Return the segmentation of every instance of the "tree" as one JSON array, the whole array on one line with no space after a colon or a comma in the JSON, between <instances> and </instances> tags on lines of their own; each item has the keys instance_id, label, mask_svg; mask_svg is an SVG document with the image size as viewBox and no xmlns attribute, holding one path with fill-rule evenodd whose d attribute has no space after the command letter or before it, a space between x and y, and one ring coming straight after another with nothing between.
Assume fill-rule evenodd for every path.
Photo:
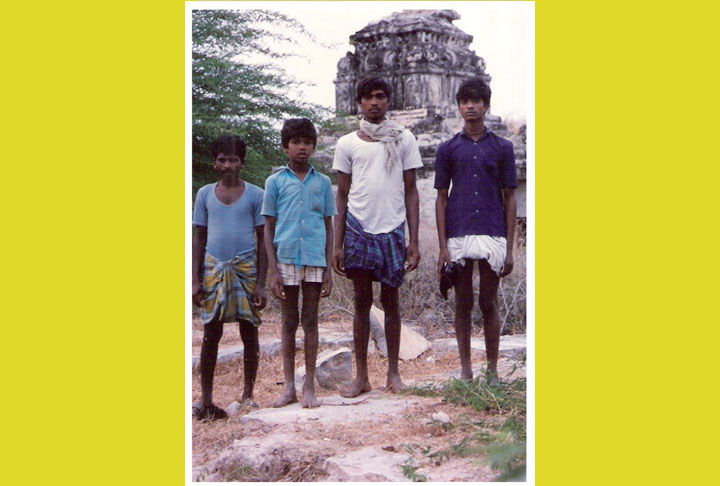
<instances>
[{"instance_id":1,"label":"tree","mask_svg":"<svg viewBox=\"0 0 720 486\"><path fill-rule=\"evenodd\" d=\"M278 46L298 45L291 35L295 34L314 40L313 36L297 21L280 13L263 10L194 10L192 16L192 112L193 196L200 186L213 180L215 176L212 170L211 143L218 136L225 134L237 134L243 137L248 147L247 168L243 177L251 182L262 186L264 180L271 172L271 166L284 163L277 129L272 125L287 117L308 117L315 122L328 115L328 109L293 99L289 95L301 84L285 72L276 62L292 55L278 51ZM257 53L273 61L268 63L248 60L258 58Z\"/></svg>"}]
</instances>

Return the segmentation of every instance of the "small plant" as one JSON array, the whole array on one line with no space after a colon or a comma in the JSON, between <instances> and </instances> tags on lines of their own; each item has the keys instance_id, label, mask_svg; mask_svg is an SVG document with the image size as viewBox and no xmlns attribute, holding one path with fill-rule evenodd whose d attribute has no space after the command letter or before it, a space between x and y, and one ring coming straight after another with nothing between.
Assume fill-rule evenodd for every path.
<instances>
[{"instance_id":1,"label":"small plant","mask_svg":"<svg viewBox=\"0 0 720 486\"><path fill-rule=\"evenodd\" d=\"M493 385L478 378L470 381L452 379L442 384L407 388L406 393L422 396L435 396L442 397L444 402L458 406L467 407L477 413L490 414L488 419L473 417L468 413L460 413L453 428L468 432L460 441L440 450L430 453L430 447L418 449L424 456L436 464L452 457L476 457L481 461L489 464L492 470L500 473L497 481L521 480L525 477L526 449L526 379L517 379L507 383L499 382ZM408 452L413 453L417 447L408 447ZM414 460L406 463L415 467ZM405 476L410 478L410 468Z\"/></svg>"},{"instance_id":2,"label":"small plant","mask_svg":"<svg viewBox=\"0 0 720 486\"><path fill-rule=\"evenodd\" d=\"M414 482L427 482L427 477L424 475L416 473L418 468L414 463L414 457L409 457L402 466L403 470L403 475L409 479Z\"/></svg>"}]
</instances>

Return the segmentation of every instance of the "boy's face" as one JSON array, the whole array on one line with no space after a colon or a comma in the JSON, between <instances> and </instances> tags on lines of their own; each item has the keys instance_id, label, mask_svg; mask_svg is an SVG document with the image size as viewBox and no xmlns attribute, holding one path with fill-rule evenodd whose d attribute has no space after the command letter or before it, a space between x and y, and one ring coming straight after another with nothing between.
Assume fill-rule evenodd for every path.
<instances>
[{"instance_id":1,"label":"boy's face","mask_svg":"<svg viewBox=\"0 0 720 486\"><path fill-rule=\"evenodd\" d=\"M389 100L383 90L378 89L376 90L372 90L370 94L361 98L361 100L358 104L363 115L366 120L372 123L380 123L385 117L388 107Z\"/></svg>"},{"instance_id":2,"label":"boy's face","mask_svg":"<svg viewBox=\"0 0 720 486\"><path fill-rule=\"evenodd\" d=\"M287 154L290 161L299 164L307 164L315 148L312 139L309 137L293 137L289 140L287 148L283 147L283 151Z\"/></svg>"},{"instance_id":3,"label":"boy's face","mask_svg":"<svg viewBox=\"0 0 720 486\"><path fill-rule=\"evenodd\" d=\"M244 166L244 160L235 154L234 153L227 155L220 152L214 160L214 169L222 176L237 176L239 172Z\"/></svg>"},{"instance_id":4,"label":"boy's face","mask_svg":"<svg viewBox=\"0 0 720 486\"><path fill-rule=\"evenodd\" d=\"M476 99L463 99L458 103L458 107L460 114L465 121L483 121L485 114L489 108L490 105L485 105L484 101L480 98Z\"/></svg>"}]
</instances>

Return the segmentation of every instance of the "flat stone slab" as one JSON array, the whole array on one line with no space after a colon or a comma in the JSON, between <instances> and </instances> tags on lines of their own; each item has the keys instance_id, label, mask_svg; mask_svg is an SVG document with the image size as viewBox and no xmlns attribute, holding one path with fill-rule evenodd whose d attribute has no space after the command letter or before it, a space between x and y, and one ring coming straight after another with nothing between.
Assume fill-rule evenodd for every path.
<instances>
[{"instance_id":1,"label":"flat stone slab","mask_svg":"<svg viewBox=\"0 0 720 486\"><path fill-rule=\"evenodd\" d=\"M502 357L498 359L498 371L501 380L506 382L526 377L526 367L521 365L515 360ZM427 386L445 382L451 378L460 379L462 369L458 368L446 373L435 374L425 377L421 380L417 381L411 380L406 380L406 384L410 386ZM472 369L474 377L483 376L486 363L474 363Z\"/></svg>"},{"instance_id":2,"label":"flat stone slab","mask_svg":"<svg viewBox=\"0 0 720 486\"><path fill-rule=\"evenodd\" d=\"M410 456L406 454L386 452L376 447L365 447L358 450L328 458L326 462L326 470L330 476L325 481L384 482L394 481L401 482L407 482L411 480L403 475L402 463L406 461Z\"/></svg>"},{"instance_id":3,"label":"flat stone slab","mask_svg":"<svg viewBox=\"0 0 720 486\"><path fill-rule=\"evenodd\" d=\"M352 333L340 331L332 331L320 328L319 331L319 336L318 340L320 348L324 348L335 349L343 347L353 348L353 337ZM242 359L244 354L244 345L238 345L221 348L218 353L217 364L225 363ZM273 356L278 355L281 351L281 339L277 338L260 339L259 343L261 356ZM296 338L296 349L304 350L304 343L302 334ZM192 356L192 366L194 370L199 364L199 356Z\"/></svg>"},{"instance_id":4,"label":"flat stone slab","mask_svg":"<svg viewBox=\"0 0 720 486\"><path fill-rule=\"evenodd\" d=\"M499 351L500 356L512 356L526 350L526 334L517 334L515 335L509 335L501 336L500 340ZM445 338L432 341L432 346L435 353L446 353L453 352L457 355L457 340L454 338ZM484 352L486 351L484 338L471 338L471 350Z\"/></svg>"},{"instance_id":5,"label":"flat stone slab","mask_svg":"<svg viewBox=\"0 0 720 486\"><path fill-rule=\"evenodd\" d=\"M217 364L225 363L242 359L244 354L244 346L241 344L220 349L218 352ZM280 353L281 349L281 340L276 338L265 340L259 340L260 352L261 356L274 356ZM195 368L199 365L200 356L192 356L192 367Z\"/></svg>"},{"instance_id":6,"label":"flat stone slab","mask_svg":"<svg viewBox=\"0 0 720 486\"><path fill-rule=\"evenodd\" d=\"M332 349L344 347L353 348L353 337L352 333L340 331L331 331L329 332L319 328L319 335L318 339L320 347L327 348L332 348Z\"/></svg>"},{"instance_id":7,"label":"flat stone slab","mask_svg":"<svg viewBox=\"0 0 720 486\"><path fill-rule=\"evenodd\" d=\"M251 412L241 417L240 422L244 424L279 425L321 421L323 425L328 424L369 421L384 421L389 418L393 418L419 400L415 397L399 396L391 396L376 390L351 399L345 398L339 396L319 398L321 406L314 409L304 409L299 402L279 408L266 408Z\"/></svg>"}]
</instances>

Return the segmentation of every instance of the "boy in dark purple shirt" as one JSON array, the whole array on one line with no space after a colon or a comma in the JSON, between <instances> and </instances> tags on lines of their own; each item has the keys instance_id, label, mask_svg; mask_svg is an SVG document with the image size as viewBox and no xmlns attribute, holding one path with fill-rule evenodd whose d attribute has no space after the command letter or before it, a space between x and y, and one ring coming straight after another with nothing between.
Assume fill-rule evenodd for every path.
<instances>
[{"instance_id":1,"label":"boy in dark purple shirt","mask_svg":"<svg viewBox=\"0 0 720 486\"><path fill-rule=\"evenodd\" d=\"M444 267L452 262L458 266L455 282L455 295L456 303L455 326L462 368L461 379L469 380L473 378L470 356L471 314L473 303L472 277L474 263L477 259L480 278L479 306L483 316L486 351L488 363L486 381L497 382L497 362L499 350L500 328L497 294L500 278L509 274L513 267L513 248L516 216L514 189L517 185L512 143L490 132L484 125L484 117L490 106L491 89L481 79L471 79L462 83L456 96L459 111L465 122L463 130L438 147L435 166L436 216L439 244L438 273L440 278ZM448 194L452 182L452 193Z\"/></svg>"}]
</instances>

